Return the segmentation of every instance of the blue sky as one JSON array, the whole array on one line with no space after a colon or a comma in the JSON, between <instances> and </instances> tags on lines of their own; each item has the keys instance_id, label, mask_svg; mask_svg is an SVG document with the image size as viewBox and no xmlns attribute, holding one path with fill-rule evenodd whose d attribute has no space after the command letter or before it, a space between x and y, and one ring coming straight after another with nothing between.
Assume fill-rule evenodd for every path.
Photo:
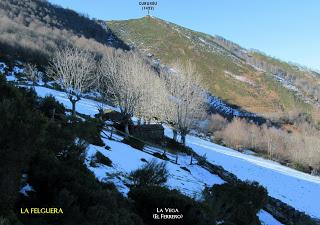
<instances>
[{"instance_id":1,"label":"blue sky","mask_svg":"<svg viewBox=\"0 0 320 225\"><path fill-rule=\"evenodd\" d=\"M272 56L288 61L298 63L316 69L320 70L320 0L158 0L158 5L152 15L186 27L195 30L214 35L217 34L237 43L244 47L258 49ZM107 20L114 20L138 18L146 14L139 6L139 0L49 0L50 2L87 14L91 17Z\"/></svg>"}]
</instances>

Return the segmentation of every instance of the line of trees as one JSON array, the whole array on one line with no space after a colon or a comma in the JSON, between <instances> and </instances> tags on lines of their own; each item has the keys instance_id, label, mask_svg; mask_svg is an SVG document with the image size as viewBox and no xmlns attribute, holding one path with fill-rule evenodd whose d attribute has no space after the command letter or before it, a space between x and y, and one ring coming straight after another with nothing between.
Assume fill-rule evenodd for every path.
<instances>
[{"instance_id":1,"label":"line of trees","mask_svg":"<svg viewBox=\"0 0 320 225\"><path fill-rule=\"evenodd\" d=\"M122 122L125 128L125 132L129 135L129 126L133 116L136 116L140 122L148 123L153 122L164 122L172 125L175 134L181 134L181 142L185 144L185 137L196 124L196 122L204 116L206 107L205 100L195 68L191 62L184 64L177 62L174 67L176 72L163 71L159 74L152 67L146 63L141 55L135 52L126 52L109 48L104 48L99 57L86 50L72 47L67 47L56 51L52 58L47 73L66 90L69 99L72 104L72 112L75 116L76 108L76 104L84 93L90 90L97 90L101 95L104 101L110 102L111 100L118 107L122 117Z\"/></svg>"},{"instance_id":2,"label":"line of trees","mask_svg":"<svg viewBox=\"0 0 320 225\"><path fill-rule=\"evenodd\" d=\"M35 86L35 85L37 82L39 78L39 72L36 65L31 63L26 63L24 66L24 72L27 77L32 83L33 89Z\"/></svg>"}]
</instances>

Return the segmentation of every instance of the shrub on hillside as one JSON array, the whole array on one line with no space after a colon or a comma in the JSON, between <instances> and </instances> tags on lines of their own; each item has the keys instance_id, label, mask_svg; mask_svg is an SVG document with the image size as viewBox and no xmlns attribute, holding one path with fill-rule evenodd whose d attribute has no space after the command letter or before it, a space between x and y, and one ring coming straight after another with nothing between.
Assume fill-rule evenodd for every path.
<instances>
[{"instance_id":1,"label":"shrub on hillside","mask_svg":"<svg viewBox=\"0 0 320 225\"><path fill-rule=\"evenodd\" d=\"M99 146L106 146L101 138L100 133L102 129L102 125L103 126L99 120L94 118L90 118L88 117L84 122L80 121L78 121L72 124L73 125L77 135L77 137L81 139L86 141L87 143Z\"/></svg>"},{"instance_id":2,"label":"shrub on hillside","mask_svg":"<svg viewBox=\"0 0 320 225\"><path fill-rule=\"evenodd\" d=\"M5 216L12 210L19 194L21 173L26 170L34 153L40 149L43 143L43 139L45 132L46 118L40 113L36 111L35 107L36 101L34 92L27 90L20 90L6 83L5 79L2 75L0 78L0 140L0 180L0 215Z\"/></svg>"},{"instance_id":3,"label":"shrub on hillside","mask_svg":"<svg viewBox=\"0 0 320 225\"><path fill-rule=\"evenodd\" d=\"M174 152L178 152L185 153L189 155L192 153L192 149L189 147L183 144L178 142L173 139L165 137L165 141L166 143L165 147L170 150Z\"/></svg>"},{"instance_id":4,"label":"shrub on hillside","mask_svg":"<svg viewBox=\"0 0 320 225\"><path fill-rule=\"evenodd\" d=\"M216 133L216 137L223 139L224 143L227 145L237 149L241 149L248 146L250 140L249 139L248 134L249 126L246 122L246 121L236 118L233 121L227 125L224 129Z\"/></svg>"},{"instance_id":5,"label":"shrub on hillside","mask_svg":"<svg viewBox=\"0 0 320 225\"><path fill-rule=\"evenodd\" d=\"M218 114L212 114L209 118L209 122L208 129L210 132L214 132L219 131L225 128L226 127L228 123L227 119Z\"/></svg>"},{"instance_id":6,"label":"shrub on hillside","mask_svg":"<svg viewBox=\"0 0 320 225\"><path fill-rule=\"evenodd\" d=\"M143 150L145 145L144 142L141 141L136 138L129 136L125 137L122 141L124 143L131 146L131 147L141 150Z\"/></svg>"},{"instance_id":7,"label":"shrub on hillside","mask_svg":"<svg viewBox=\"0 0 320 225\"><path fill-rule=\"evenodd\" d=\"M131 188L129 194L128 192L128 197L132 199L138 214L143 220L147 224L154 225L158 224L162 224L187 225L215 225L215 219L214 214L211 209L207 204L200 202L194 200L182 194L176 190L169 190L168 188L159 186L143 186L138 188ZM162 212L165 214L183 215L182 219L166 220L157 220L153 219L152 215L157 213L156 209L161 209L165 211L166 208L178 209L179 212L174 213L170 213Z\"/></svg>"},{"instance_id":8,"label":"shrub on hillside","mask_svg":"<svg viewBox=\"0 0 320 225\"><path fill-rule=\"evenodd\" d=\"M206 161L207 163L207 157L205 153L204 155L200 156L199 156L197 160L198 160L198 164L201 166L205 165Z\"/></svg>"},{"instance_id":9,"label":"shrub on hillside","mask_svg":"<svg viewBox=\"0 0 320 225\"><path fill-rule=\"evenodd\" d=\"M50 95L40 100L39 107L40 111L45 114L48 118L61 119L62 119L65 114L65 109L64 105L60 103L51 95Z\"/></svg>"},{"instance_id":10,"label":"shrub on hillside","mask_svg":"<svg viewBox=\"0 0 320 225\"><path fill-rule=\"evenodd\" d=\"M169 160L169 159L165 153L162 153L162 154L158 152L155 152L151 154L153 155L153 156L160 159L165 160Z\"/></svg>"},{"instance_id":11,"label":"shrub on hillside","mask_svg":"<svg viewBox=\"0 0 320 225\"><path fill-rule=\"evenodd\" d=\"M112 166L112 162L108 157L103 155L101 152L97 151L94 157L91 162L93 166L94 165L95 167L96 163L99 163L110 167Z\"/></svg>"},{"instance_id":12,"label":"shrub on hillside","mask_svg":"<svg viewBox=\"0 0 320 225\"><path fill-rule=\"evenodd\" d=\"M169 173L166 167L166 164L162 162L163 163L157 163L157 161L156 160L152 160L146 164L142 167L130 173L129 178L130 179L133 186L140 186L138 187L145 186L164 185L168 179Z\"/></svg>"},{"instance_id":13,"label":"shrub on hillside","mask_svg":"<svg viewBox=\"0 0 320 225\"><path fill-rule=\"evenodd\" d=\"M205 201L212 207L214 212L216 212L218 222L219 221L224 221L224 224L251 225L260 225L260 222L256 214L263 208L267 201L268 195L266 189L261 186L255 182L252 183L248 182L242 182L234 184L227 183L220 185L215 185L211 188L205 189L204 194Z\"/></svg>"}]
</instances>

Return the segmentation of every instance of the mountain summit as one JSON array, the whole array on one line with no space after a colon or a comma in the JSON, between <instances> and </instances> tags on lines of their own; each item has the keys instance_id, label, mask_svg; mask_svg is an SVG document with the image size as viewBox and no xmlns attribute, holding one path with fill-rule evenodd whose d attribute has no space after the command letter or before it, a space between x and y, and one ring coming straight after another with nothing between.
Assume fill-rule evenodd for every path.
<instances>
[{"instance_id":1,"label":"mountain summit","mask_svg":"<svg viewBox=\"0 0 320 225\"><path fill-rule=\"evenodd\" d=\"M317 98L305 92L309 89L301 87L294 81L301 80L311 84L319 81L319 76L315 73L306 69L269 57L259 52L245 49L236 44L218 36L213 36L199 32L194 31L160 19L155 17L147 16L139 19L135 19L119 21L107 21L107 26L119 37L127 44L150 56L168 66L172 66L174 62L178 60L185 61L189 59L194 63L206 87L213 95L217 96L231 104L233 104L252 112L268 115L278 112L288 112L294 109L305 111L310 111L317 102Z\"/></svg>"}]
</instances>

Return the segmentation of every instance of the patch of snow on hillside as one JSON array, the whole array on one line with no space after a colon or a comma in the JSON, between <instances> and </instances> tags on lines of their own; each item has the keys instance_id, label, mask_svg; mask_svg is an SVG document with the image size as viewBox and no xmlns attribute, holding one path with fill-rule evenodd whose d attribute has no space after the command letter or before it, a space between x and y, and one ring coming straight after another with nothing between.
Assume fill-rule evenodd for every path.
<instances>
[{"instance_id":1,"label":"patch of snow on hillside","mask_svg":"<svg viewBox=\"0 0 320 225\"><path fill-rule=\"evenodd\" d=\"M26 185L21 188L19 192L25 196L28 197L28 192L35 191L32 186L27 183Z\"/></svg>"},{"instance_id":2,"label":"patch of snow on hillside","mask_svg":"<svg viewBox=\"0 0 320 225\"><path fill-rule=\"evenodd\" d=\"M215 96L209 95L207 97L209 105L214 108L217 112L228 115L232 116L241 117L257 117L257 115L253 113L241 111L237 109L233 108L229 106L219 98Z\"/></svg>"},{"instance_id":3,"label":"patch of snow on hillside","mask_svg":"<svg viewBox=\"0 0 320 225\"><path fill-rule=\"evenodd\" d=\"M0 62L0 73L3 73L1 74L5 73L5 69L7 68L6 64L4 62Z\"/></svg>"},{"instance_id":4,"label":"patch of snow on hillside","mask_svg":"<svg viewBox=\"0 0 320 225\"><path fill-rule=\"evenodd\" d=\"M72 105L66 93L64 92L59 91L51 89L44 87L36 86L35 89L38 95L41 97L52 95L61 103L68 109L72 109ZM98 113L98 106L102 104L98 102L93 100L87 99L82 98L81 100L76 103L76 111L82 114L93 116ZM107 105L103 105L105 109L118 110L115 108Z\"/></svg>"},{"instance_id":5,"label":"patch of snow on hillside","mask_svg":"<svg viewBox=\"0 0 320 225\"><path fill-rule=\"evenodd\" d=\"M13 71L8 71L7 74L4 74L7 76L5 76L7 81L13 82L17 81L16 74L18 74L23 73L24 69L23 67L18 66L14 66L12 70ZM0 72L5 73L5 71L5 70L7 67L5 63L1 63L0 61ZM20 62L19 64L21 64Z\"/></svg>"},{"instance_id":6,"label":"patch of snow on hillside","mask_svg":"<svg viewBox=\"0 0 320 225\"><path fill-rule=\"evenodd\" d=\"M255 86L255 83L249 79L243 76L236 75L228 71L224 71L225 73L226 74L233 78L242 82L244 82L250 84L251 86Z\"/></svg>"},{"instance_id":7,"label":"patch of snow on hillside","mask_svg":"<svg viewBox=\"0 0 320 225\"><path fill-rule=\"evenodd\" d=\"M199 38L199 39L202 43L207 44L208 44L205 40L200 37Z\"/></svg>"},{"instance_id":8,"label":"patch of snow on hillside","mask_svg":"<svg viewBox=\"0 0 320 225\"><path fill-rule=\"evenodd\" d=\"M256 215L258 216L260 220L262 225L281 225L283 224L278 221L271 215L267 212L263 210L262 210Z\"/></svg>"},{"instance_id":9,"label":"patch of snow on hillside","mask_svg":"<svg viewBox=\"0 0 320 225\"><path fill-rule=\"evenodd\" d=\"M299 90L299 89L289 82L289 81L282 77L278 75L274 75L274 78L278 81L285 87L290 90L295 91L293 92L298 92Z\"/></svg>"},{"instance_id":10,"label":"patch of snow on hillside","mask_svg":"<svg viewBox=\"0 0 320 225\"><path fill-rule=\"evenodd\" d=\"M136 149L126 144L104 138L104 143L112 148L109 150L99 146L89 145L87 152L86 163L88 167L100 181L109 181L114 183L125 196L129 190L125 184L129 182L127 177L130 172L146 164L140 159L146 159L149 163L152 159L156 159L159 163L163 161L151 155ZM205 186L211 186L215 184L221 184L225 182L217 176L210 173L204 169L196 165L189 165L189 157L179 156L179 165L169 162L165 162L169 171L169 177L167 183L168 187L172 189L178 189L183 193L192 197L201 198L201 193ZM112 160L112 167L102 165L98 165L98 167L90 167L90 159L94 156L97 151L101 152L105 156ZM190 173L180 168L183 166L186 167L191 171Z\"/></svg>"},{"instance_id":11,"label":"patch of snow on hillside","mask_svg":"<svg viewBox=\"0 0 320 225\"><path fill-rule=\"evenodd\" d=\"M13 71L12 72L16 74L17 73L23 73L24 69L24 68L18 66L14 66L13 69Z\"/></svg>"},{"instance_id":12,"label":"patch of snow on hillside","mask_svg":"<svg viewBox=\"0 0 320 225\"><path fill-rule=\"evenodd\" d=\"M6 80L12 82L17 81L17 79L14 73L12 72L8 72L10 73L6 76Z\"/></svg>"}]
</instances>

